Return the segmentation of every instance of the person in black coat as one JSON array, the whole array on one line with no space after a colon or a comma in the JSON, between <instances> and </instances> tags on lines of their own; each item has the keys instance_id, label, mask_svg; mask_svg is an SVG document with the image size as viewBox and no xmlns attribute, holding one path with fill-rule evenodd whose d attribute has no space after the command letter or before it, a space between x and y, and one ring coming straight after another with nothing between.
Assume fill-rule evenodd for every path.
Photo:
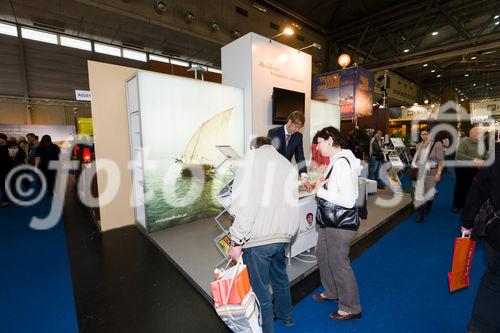
<instances>
[{"instance_id":1,"label":"person in black coat","mask_svg":"<svg viewBox=\"0 0 500 333\"><path fill-rule=\"evenodd\" d=\"M267 135L271 140L271 142L278 152L290 161L295 155L295 160L298 166L300 176L303 180L303 184L310 190L309 182L307 178L307 167L305 161L303 146L303 135L298 131L304 126L305 120L304 114L299 111L294 111L288 115L286 125L270 129Z\"/></svg>"},{"instance_id":2,"label":"person in black coat","mask_svg":"<svg viewBox=\"0 0 500 333\"><path fill-rule=\"evenodd\" d=\"M481 280L476 296L471 318L468 325L468 329L470 333L494 332L500 332L500 318L499 314L500 304L500 223L497 219L493 227L488 228L485 247L486 249L487 267ZM471 187L466 197L464 208L461 216L462 228L462 233L470 235L474 226L474 219L484 202L489 199L492 207L498 213L500 210L500 143L495 144L495 159L493 164L488 167L481 168L474 179Z\"/></svg>"},{"instance_id":3,"label":"person in black coat","mask_svg":"<svg viewBox=\"0 0 500 333\"><path fill-rule=\"evenodd\" d=\"M41 171L45 178L47 182L47 191L49 196L53 195L54 186L55 184L56 170L48 168L50 161L55 161L59 160L60 149L57 145L53 144L49 135L44 135L41 140L35 152L35 166Z\"/></svg>"},{"instance_id":4,"label":"person in black coat","mask_svg":"<svg viewBox=\"0 0 500 333\"><path fill-rule=\"evenodd\" d=\"M7 137L4 133L0 133L0 194L2 198L1 200L0 207L5 207L9 205L11 201L9 197L6 192L6 186L5 182L8 174L14 166L14 161L9 152Z\"/></svg>"}]
</instances>

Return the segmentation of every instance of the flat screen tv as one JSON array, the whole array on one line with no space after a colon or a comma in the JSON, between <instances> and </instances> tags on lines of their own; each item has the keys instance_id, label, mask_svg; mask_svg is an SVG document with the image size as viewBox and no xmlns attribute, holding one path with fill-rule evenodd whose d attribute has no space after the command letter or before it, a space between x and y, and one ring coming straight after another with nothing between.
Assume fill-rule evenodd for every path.
<instances>
[{"instance_id":1,"label":"flat screen tv","mask_svg":"<svg viewBox=\"0 0 500 333\"><path fill-rule=\"evenodd\" d=\"M305 93L274 87L273 89L272 102L272 125L281 125L286 124L286 121L289 114L294 111L299 111L304 113L305 105Z\"/></svg>"}]
</instances>

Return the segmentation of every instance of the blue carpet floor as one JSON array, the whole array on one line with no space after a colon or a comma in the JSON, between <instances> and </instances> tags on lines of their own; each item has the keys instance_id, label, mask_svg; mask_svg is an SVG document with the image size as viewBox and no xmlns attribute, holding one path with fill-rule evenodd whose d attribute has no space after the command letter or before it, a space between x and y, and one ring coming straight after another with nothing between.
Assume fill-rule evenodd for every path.
<instances>
[{"instance_id":1,"label":"blue carpet floor","mask_svg":"<svg viewBox=\"0 0 500 333\"><path fill-rule=\"evenodd\" d=\"M294 307L295 326L291 328L284 327L281 323L277 323L277 332L408 332L465 332L467 322L470 316L475 294L485 265L483 251L480 244L476 250L471 276L471 286L452 295L448 292L447 273L451 268L454 239L459 233L459 216L450 212L454 182L454 178L446 174L438 187L439 194L432 211L422 224L415 223L415 214L394 229L352 263L359 285L363 316L363 320L338 323L329 319L328 314L337 310L337 302L317 303L309 296ZM315 293L322 291L321 287Z\"/></svg>"},{"instance_id":2,"label":"blue carpet floor","mask_svg":"<svg viewBox=\"0 0 500 333\"><path fill-rule=\"evenodd\" d=\"M0 273L0 332L4 333L11 332L21 333L28 332L59 332L70 333L78 330L64 229L62 222L58 223L54 228L46 231L36 231L29 228L29 223L32 216L45 217L50 208L50 200L46 199L33 207L25 208L14 206L0 209L0 260L1 266Z\"/></svg>"}]
</instances>

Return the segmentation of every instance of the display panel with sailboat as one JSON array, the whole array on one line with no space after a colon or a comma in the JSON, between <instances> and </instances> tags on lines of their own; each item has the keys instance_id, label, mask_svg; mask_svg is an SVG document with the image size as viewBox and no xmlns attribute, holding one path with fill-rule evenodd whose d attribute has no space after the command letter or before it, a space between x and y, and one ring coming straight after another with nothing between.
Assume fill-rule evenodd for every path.
<instances>
[{"instance_id":1,"label":"display panel with sailboat","mask_svg":"<svg viewBox=\"0 0 500 333\"><path fill-rule=\"evenodd\" d=\"M216 216L222 209L215 196L231 173L225 168L215 168L226 158L216 146L221 145L231 145L240 156L244 151L243 120L243 93L241 89L191 79L140 71L138 75L138 89L141 118L144 167L145 217L148 232L152 232L173 226Z\"/></svg>"}]
</instances>

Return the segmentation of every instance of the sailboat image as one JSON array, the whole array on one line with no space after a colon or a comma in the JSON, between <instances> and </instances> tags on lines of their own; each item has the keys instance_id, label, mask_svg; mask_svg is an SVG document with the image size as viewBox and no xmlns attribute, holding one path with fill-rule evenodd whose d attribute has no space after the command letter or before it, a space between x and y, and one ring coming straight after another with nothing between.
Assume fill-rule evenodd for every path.
<instances>
[{"instance_id":1,"label":"sailboat image","mask_svg":"<svg viewBox=\"0 0 500 333\"><path fill-rule=\"evenodd\" d=\"M191 169L202 167L204 171L205 177L213 177L214 167L217 161L221 159L221 155L216 146L227 142L228 131L231 118L234 108L230 108L219 113L202 123L198 129L194 132L184 150L182 158L175 161L182 164L181 176L186 177L192 177Z\"/></svg>"}]
</instances>

